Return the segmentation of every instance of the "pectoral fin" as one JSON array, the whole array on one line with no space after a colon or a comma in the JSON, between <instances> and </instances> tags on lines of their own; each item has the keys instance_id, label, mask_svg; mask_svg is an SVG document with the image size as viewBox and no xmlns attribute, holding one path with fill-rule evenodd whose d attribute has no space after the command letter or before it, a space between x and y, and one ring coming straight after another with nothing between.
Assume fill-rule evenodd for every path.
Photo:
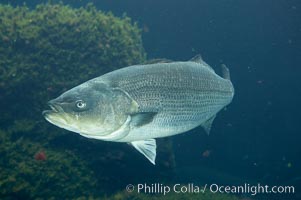
<instances>
[{"instance_id":1,"label":"pectoral fin","mask_svg":"<svg viewBox=\"0 0 301 200\"><path fill-rule=\"evenodd\" d=\"M155 139L149 139L147 140L135 141L131 142L131 146L132 145L141 153L153 164L155 165L156 151L156 143Z\"/></svg>"},{"instance_id":2,"label":"pectoral fin","mask_svg":"<svg viewBox=\"0 0 301 200\"><path fill-rule=\"evenodd\" d=\"M152 122L152 121L154 117L157 113L155 112L141 112L143 113L138 113L131 115L132 119L131 122L131 126L139 127L147 124L151 122Z\"/></svg>"},{"instance_id":3,"label":"pectoral fin","mask_svg":"<svg viewBox=\"0 0 301 200\"><path fill-rule=\"evenodd\" d=\"M216 116L215 114L214 116L213 116L202 124L201 126L202 126L208 135L209 135L212 125L213 122Z\"/></svg>"}]
</instances>

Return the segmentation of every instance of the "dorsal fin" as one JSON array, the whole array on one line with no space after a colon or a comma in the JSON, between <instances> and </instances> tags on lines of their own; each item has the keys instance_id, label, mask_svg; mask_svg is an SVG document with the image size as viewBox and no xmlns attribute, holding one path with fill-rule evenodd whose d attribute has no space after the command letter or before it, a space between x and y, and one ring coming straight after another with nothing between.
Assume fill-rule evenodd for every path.
<instances>
[{"instance_id":1,"label":"dorsal fin","mask_svg":"<svg viewBox=\"0 0 301 200\"><path fill-rule=\"evenodd\" d=\"M222 75L224 79L230 80L230 72L228 68L227 68L225 64L223 64L221 65L222 71Z\"/></svg>"},{"instance_id":2,"label":"dorsal fin","mask_svg":"<svg viewBox=\"0 0 301 200\"><path fill-rule=\"evenodd\" d=\"M190 59L189 61L195 62L198 63L202 63L203 61L202 56L199 54L197 54L197 55Z\"/></svg>"},{"instance_id":3,"label":"dorsal fin","mask_svg":"<svg viewBox=\"0 0 301 200\"><path fill-rule=\"evenodd\" d=\"M164 63L169 63L174 61L167 59L163 58L159 58L157 59L151 59L144 62L141 64L149 64Z\"/></svg>"},{"instance_id":4,"label":"dorsal fin","mask_svg":"<svg viewBox=\"0 0 301 200\"><path fill-rule=\"evenodd\" d=\"M211 68L213 67L211 67L203 60L201 55L199 54L197 54L197 55L190 59L189 61L194 62L201 64L201 65L206 67L213 72L216 72Z\"/></svg>"}]
</instances>

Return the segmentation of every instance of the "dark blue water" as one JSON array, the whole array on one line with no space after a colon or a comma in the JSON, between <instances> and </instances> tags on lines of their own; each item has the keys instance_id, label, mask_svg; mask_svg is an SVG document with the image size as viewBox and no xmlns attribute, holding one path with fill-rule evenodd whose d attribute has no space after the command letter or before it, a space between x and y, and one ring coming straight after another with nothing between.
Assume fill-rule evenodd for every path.
<instances>
[{"instance_id":1,"label":"dark blue water","mask_svg":"<svg viewBox=\"0 0 301 200\"><path fill-rule=\"evenodd\" d=\"M120 16L125 12L142 28L143 45L149 59L154 58L166 58L174 60L188 60L197 54L201 54L204 60L212 66L219 72L219 66L224 63L228 66L231 72L231 78L236 92L233 102L223 111L218 114L209 137L200 127L187 133L172 137L176 165L172 181L192 182L218 181L224 184L251 183L265 183L271 185L294 185L297 189L295 195L288 196L287 199L300 198L301 172L300 148L301 136L301 120L300 116L301 84L301 2L297 0L264 0L250 0L246 1L236 0L221 0L217 1L207 0L171 1L173 0L157 1L146 0L108 1L91 1L99 10L110 11L115 15ZM141 165L145 167L153 173L146 172L147 176L144 181L160 182L160 170L141 162L147 162L137 154L138 161L133 161L136 168L123 169L127 174L123 180L127 179L129 184L137 172L140 176ZM62 1L74 7L85 5L87 1L66 1ZM26 5L33 6L40 1L28 1ZM119 170L108 166L108 171ZM126 180L119 185L127 185ZM276 195L272 198L283 198ZM269 200L269 195L263 197ZM119 171L117 174L124 174Z\"/></svg>"}]
</instances>

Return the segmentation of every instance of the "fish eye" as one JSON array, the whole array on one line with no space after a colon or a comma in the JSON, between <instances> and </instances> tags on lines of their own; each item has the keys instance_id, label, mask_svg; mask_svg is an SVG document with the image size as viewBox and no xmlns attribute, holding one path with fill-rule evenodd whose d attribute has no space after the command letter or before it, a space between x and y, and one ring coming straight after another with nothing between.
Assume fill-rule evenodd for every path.
<instances>
[{"instance_id":1,"label":"fish eye","mask_svg":"<svg viewBox=\"0 0 301 200\"><path fill-rule=\"evenodd\" d=\"M76 107L80 109L82 109L86 107L86 103L82 100L78 100L77 102L76 100Z\"/></svg>"}]
</instances>

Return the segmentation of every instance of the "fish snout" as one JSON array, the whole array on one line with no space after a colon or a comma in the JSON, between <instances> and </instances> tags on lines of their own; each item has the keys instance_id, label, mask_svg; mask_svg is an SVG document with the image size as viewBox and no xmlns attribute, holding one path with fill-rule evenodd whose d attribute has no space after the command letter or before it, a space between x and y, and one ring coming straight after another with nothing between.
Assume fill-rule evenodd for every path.
<instances>
[{"instance_id":1,"label":"fish snout","mask_svg":"<svg viewBox=\"0 0 301 200\"><path fill-rule=\"evenodd\" d=\"M51 100L46 104L52 109L50 110L46 110L42 112L42 115L45 116L48 114L54 113L58 113L63 111L62 107L58 104L60 103L57 103L55 99Z\"/></svg>"},{"instance_id":2,"label":"fish snout","mask_svg":"<svg viewBox=\"0 0 301 200\"><path fill-rule=\"evenodd\" d=\"M48 105L52 110L54 112L59 112L61 107L54 101L56 100L51 100L47 103Z\"/></svg>"}]
</instances>

